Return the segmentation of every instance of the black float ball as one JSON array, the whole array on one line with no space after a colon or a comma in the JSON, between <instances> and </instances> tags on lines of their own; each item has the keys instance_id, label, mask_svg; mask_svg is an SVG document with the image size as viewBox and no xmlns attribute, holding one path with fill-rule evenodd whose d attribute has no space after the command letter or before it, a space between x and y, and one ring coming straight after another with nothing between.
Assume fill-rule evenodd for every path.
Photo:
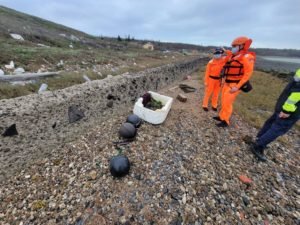
<instances>
[{"instance_id":1,"label":"black float ball","mask_svg":"<svg viewBox=\"0 0 300 225\"><path fill-rule=\"evenodd\" d=\"M117 155L119 156L114 156L110 161L110 171L112 176L117 177L122 177L128 174L130 169L130 164L129 160L126 156L122 155Z\"/></svg>"},{"instance_id":2,"label":"black float ball","mask_svg":"<svg viewBox=\"0 0 300 225\"><path fill-rule=\"evenodd\" d=\"M132 114L128 116L126 122L133 124L136 128L140 126L142 121L137 115L133 114Z\"/></svg>"},{"instance_id":3,"label":"black float ball","mask_svg":"<svg viewBox=\"0 0 300 225\"><path fill-rule=\"evenodd\" d=\"M133 139L135 136L137 131L136 130L135 126L133 124L129 123L125 122L127 123L122 124L122 125L119 131L120 136L126 139Z\"/></svg>"}]
</instances>

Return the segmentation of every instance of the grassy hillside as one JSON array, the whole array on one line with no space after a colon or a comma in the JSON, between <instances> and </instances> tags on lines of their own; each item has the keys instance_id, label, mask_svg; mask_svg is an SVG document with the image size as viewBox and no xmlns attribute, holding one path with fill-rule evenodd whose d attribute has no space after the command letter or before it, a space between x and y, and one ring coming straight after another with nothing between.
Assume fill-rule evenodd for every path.
<instances>
[{"instance_id":1,"label":"grassy hillside","mask_svg":"<svg viewBox=\"0 0 300 225\"><path fill-rule=\"evenodd\" d=\"M36 93L41 83L47 83L50 90L54 90L85 82L82 76L85 74L92 80L105 78L108 74L113 75L128 72L134 72L176 61L180 61L187 58L192 57L182 53L177 52L163 53L158 47L158 43L155 43L155 51L146 50L142 47L145 41L138 41L131 39L122 39L103 37L95 37L65 26L58 24L4 7L0 6L0 68L7 74L12 74L13 70L6 69L5 65L10 63L10 61L14 61L16 68L20 67L24 68L26 72L49 71L64 71L59 79L55 78L49 78L37 81L33 83L20 85L14 85L7 83L0 84L0 99L11 98L29 94ZM14 33L21 35L25 40L21 41L13 39L9 34ZM175 43L174 48L179 48Z\"/></svg>"},{"instance_id":2,"label":"grassy hillside","mask_svg":"<svg viewBox=\"0 0 300 225\"><path fill-rule=\"evenodd\" d=\"M88 43L93 42L94 38L89 35L71 28L67 27L33 16L23 13L1 6L0 7L0 35L3 38L10 38L9 33L16 33L21 35L27 40L35 42L54 46L58 46L63 47L69 45L70 41L77 40L77 42Z\"/></svg>"}]
</instances>

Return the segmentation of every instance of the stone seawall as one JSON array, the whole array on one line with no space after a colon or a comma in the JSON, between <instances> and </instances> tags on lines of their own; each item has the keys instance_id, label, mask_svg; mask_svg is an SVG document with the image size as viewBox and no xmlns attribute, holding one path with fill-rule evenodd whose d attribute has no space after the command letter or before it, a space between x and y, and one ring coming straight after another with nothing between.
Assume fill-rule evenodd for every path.
<instances>
[{"instance_id":1,"label":"stone seawall","mask_svg":"<svg viewBox=\"0 0 300 225\"><path fill-rule=\"evenodd\" d=\"M3 134L11 125L15 124L17 129L18 135L6 137L0 136L0 179L8 175L10 171L24 166L38 158L47 156L52 149L64 143L72 140L84 132L88 127L100 124L109 116L125 107L132 106L138 97L148 90L157 90L188 74L193 72L198 69L201 63L206 63L207 59L197 59L146 70L141 73L120 75L113 77L73 86L65 89L52 92L48 91L42 94L35 94L14 99L0 100L0 133ZM85 117L73 123L70 122L69 113L70 107L78 109Z\"/></svg>"}]
</instances>

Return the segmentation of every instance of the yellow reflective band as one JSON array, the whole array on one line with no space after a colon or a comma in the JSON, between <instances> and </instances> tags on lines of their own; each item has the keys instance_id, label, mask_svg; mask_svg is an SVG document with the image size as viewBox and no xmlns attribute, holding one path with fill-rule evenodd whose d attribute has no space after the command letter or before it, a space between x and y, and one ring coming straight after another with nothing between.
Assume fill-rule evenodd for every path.
<instances>
[{"instance_id":1,"label":"yellow reflective band","mask_svg":"<svg viewBox=\"0 0 300 225\"><path fill-rule=\"evenodd\" d=\"M289 104L285 103L282 108L286 111L289 112L295 112L297 108L295 105L291 104Z\"/></svg>"},{"instance_id":2,"label":"yellow reflective band","mask_svg":"<svg viewBox=\"0 0 300 225\"><path fill-rule=\"evenodd\" d=\"M297 75L295 76L300 78L300 69L297 70L295 75Z\"/></svg>"},{"instance_id":3,"label":"yellow reflective band","mask_svg":"<svg viewBox=\"0 0 300 225\"><path fill-rule=\"evenodd\" d=\"M296 104L300 101L300 92L293 92L288 98L284 104L283 107L284 110L290 112L295 112L297 108Z\"/></svg>"}]
</instances>

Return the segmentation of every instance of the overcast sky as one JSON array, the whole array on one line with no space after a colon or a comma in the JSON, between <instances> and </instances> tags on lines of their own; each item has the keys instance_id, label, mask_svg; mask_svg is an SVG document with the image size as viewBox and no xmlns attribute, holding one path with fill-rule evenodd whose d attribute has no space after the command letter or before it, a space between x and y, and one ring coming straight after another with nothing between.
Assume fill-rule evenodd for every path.
<instances>
[{"instance_id":1,"label":"overcast sky","mask_svg":"<svg viewBox=\"0 0 300 225\"><path fill-rule=\"evenodd\" d=\"M295 48L300 49L300 0L230 0L226 1L206 0L113 0L0 0L0 4L5 6L83 31L90 34L116 37L118 35L123 37L128 34L138 39L146 39L207 45L230 45L231 41L237 36L250 36L253 40L253 47L288 48Z\"/></svg>"}]
</instances>

